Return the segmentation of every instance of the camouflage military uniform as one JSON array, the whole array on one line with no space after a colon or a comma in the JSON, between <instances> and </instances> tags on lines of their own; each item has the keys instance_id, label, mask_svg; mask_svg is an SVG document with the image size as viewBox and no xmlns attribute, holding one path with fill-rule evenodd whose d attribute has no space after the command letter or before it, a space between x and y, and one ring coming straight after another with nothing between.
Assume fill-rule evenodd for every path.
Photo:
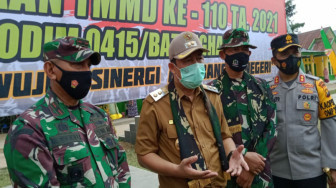
<instances>
[{"instance_id":1,"label":"camouflage military uniform","mask_svg":"<svg viewBox=\"0 0 336 188\"><path fill-rule=\"evenodd\" d=\"M216 86L221 92L221 98L223 105L224 114L226 118L235 143L239 145L243 144L249 151L258 153L266 158L264 170L260 174L255 176L252 187L256 188L269 187L273 187L271 176L270 162L269 157L270 152L276 140L275 121L275 105L272 99L272 95L268 84L263 80L252 76L245 72L244 73L243 79L230 79L225 70L224 70L222 75L211 83Z\"/></svg>"},{"instance_id":2,"label":"camouflage military uniform","mask_svg":"<svg viewBox=\"0 0 336 188\"><path fill-rule=\"evenodd\" d=\"M118 143L116 135L112 128L111 122L103 110L80 100L78 108L69 108L49 89L47 95L26 111L13 123L6 139L4 150L10 176L14 186L27 187L49 187L53 186L70 187L130 187L130 174L126 160L126 155L124 150Z\"/></svg>"}]
</instances>

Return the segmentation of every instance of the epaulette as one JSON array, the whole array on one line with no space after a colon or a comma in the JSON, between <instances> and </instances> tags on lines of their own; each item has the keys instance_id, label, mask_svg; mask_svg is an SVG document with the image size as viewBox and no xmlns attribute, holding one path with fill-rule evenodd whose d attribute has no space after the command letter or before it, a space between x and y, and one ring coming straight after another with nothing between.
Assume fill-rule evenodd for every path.
<instances>
[{"instance_id":1,"label":"epaulette","mask_svg":"<svg viewBox=\"0 0 336 188\"><path fill-rule=\"evenodd\" d=\"M319 77L308 74L306 74L306 77L316 80L320 80L320 78Z\"/></svg>"},{"instance_id":2,"label":"epaulette","mask_svg":"<svg viewBox=\"0 0 336 188\"><path fill-rule=\"evenodd\" d=\"M155 100L153 101L157 101L159 100L163 97L169 93L168 90L167 86L160 88L150 93L151 97Z\"/></svg>"},{"instance_id":3,"label":"epaulette","mask_svg":"<svg viewBox=\"0 0 336 188\"><path fill-rule=\"evenodd\" d=\"M213 86L205 85L203 83L203 88L206 90L219 94L220 93L218 89L217 88Z\"/></svg>"}]
</instances>

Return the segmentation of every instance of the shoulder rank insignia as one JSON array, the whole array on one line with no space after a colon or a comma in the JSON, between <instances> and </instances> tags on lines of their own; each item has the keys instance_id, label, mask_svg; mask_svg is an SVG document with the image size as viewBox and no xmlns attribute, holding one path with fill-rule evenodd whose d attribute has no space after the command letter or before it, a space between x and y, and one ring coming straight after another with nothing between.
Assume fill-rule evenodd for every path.
<instances>
[{"instance_id":1,"label":"shoulder rank insignia","mask_svg":"<svg viewBox=\"0 0 336 188\"><path fill-rule=\"evenodd\" d=\"M157 101L159 100L163 97L169 93L168 90L167 86L160 88L150 93L151 97L155 100L153 101Z\"/></svg>"},{"instance_id":2,"label":"shoulder rank insignia","mask_svg":"<svg viewBox=\"0 0 336 188\"><path fill-rule=\"evenodd\" d=\"M203 84L203 88L208 91L209 91L219 94L220 93L218 89L216 87Z\"/></svg>"},{"instance_id":3,"label":"shoulder rank insignia","mask_svg":"<svg viewBox=\"0 0 336 188\"><path fill-rule=\"evenodd\" d=\"M304 83L305 81L305 76L303 75L299 75L299 81L300 83Z\"/></svg>"},{"instance_id":4,"label":"shoulder rank insignia","mask_svg":"<svg viewBox=\"0 0 336 188\"><path fill-rule=\"evenodd\" d=\"M274 79L274 84L279 84L279 76L275 76Z\"/></svg>"}]
</instances>

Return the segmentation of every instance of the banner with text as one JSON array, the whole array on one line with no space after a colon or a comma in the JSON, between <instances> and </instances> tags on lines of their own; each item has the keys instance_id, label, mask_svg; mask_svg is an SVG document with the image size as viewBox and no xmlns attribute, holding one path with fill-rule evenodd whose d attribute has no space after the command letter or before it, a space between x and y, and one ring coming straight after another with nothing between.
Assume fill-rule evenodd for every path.
<instances>
[{"instance_id":1,"label":"banner with text","mask_svg":"<svg viewBox=\"0 0 336 188\"><path fill-rule=\"evenodd\" d=\"M206 69L206 82L219 76L223 69L224 63L218 56L219 52L217 48L222 42L222 36L225 31L232 28L243 28L249 31L251 43L259 48L252 50L248 71L252 74L266 78L272 76L275 72L270 60L271 56L270 43L273 37L286 32L285 9L285 0L274 1L264 0L245 1L241 0L65 0L0 0L0 116L16 115L22 112L42 97L48 88L49 81L43 71L42 50L43 44L56 38L67 36L76 36L85 38L90 41L93 50L102 53L102 62L97 66L92 67L93 78L91 89L85 101L95 104L102 104L144 98L152 91L167 84L169 77L168 61L169 43L179 32L190 31L197 34L205 47L211 51L205 54Z\"/></svg>"}]
</instances>

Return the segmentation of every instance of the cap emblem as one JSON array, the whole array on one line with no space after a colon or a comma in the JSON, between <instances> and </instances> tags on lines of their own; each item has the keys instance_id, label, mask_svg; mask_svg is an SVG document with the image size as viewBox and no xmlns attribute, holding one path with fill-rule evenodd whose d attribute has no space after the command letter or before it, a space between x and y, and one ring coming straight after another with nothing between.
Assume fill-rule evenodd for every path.
<instances>
[{"instance_id":1,"label":"cap emblem","mask_svg":"<svg viewBox=\"0 0 336 188\"><path fill-rule=\"evenodd\" d=\"M288 34L287 34L286 38L286 42L287 44L292 43L293 43L292 38L292 36Z\"/></svg>"},{"instance_id":2,"label":"cap emblem","mask_svg":"<svg viewBox=\"0 0 336 188\"><path fill-rule=\"evenodd\" d=\"M186 33L184 36L185 40L188 41L192 40L192 36L191 33Z\"/></svg>"}]
</instances>

